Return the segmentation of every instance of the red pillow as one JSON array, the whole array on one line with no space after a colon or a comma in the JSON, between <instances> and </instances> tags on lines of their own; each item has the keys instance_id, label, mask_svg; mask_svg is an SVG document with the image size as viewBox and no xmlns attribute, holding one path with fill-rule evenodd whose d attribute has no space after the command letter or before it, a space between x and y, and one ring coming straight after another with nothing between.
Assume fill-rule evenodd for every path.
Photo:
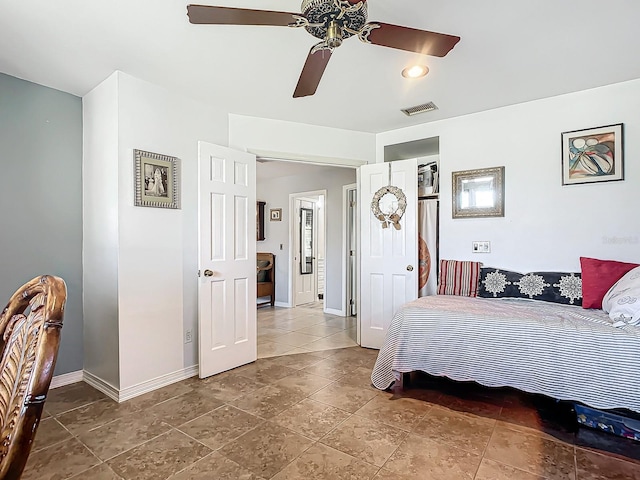
<instances>
[{"instance_id":1,"label":"red pillow","mask_svg":"<svg viewBox=\"0 0 640 480\"><path fill-rule=\"evenodd\" d=\"M478 289L481 263L472 261L440 260L440 272L438 286L438 295L452 295L476 297Z\"/></svg>"},{"instance_id":2,"label":"red pillow","mask_svg":"<svg viewBox=\"0 0 640 480\"><path fill-rule=\"evenodd\" d=\"M582 307L586 309L601 309L603 297L611 287L614 284L629 271L638 266L638 264L628 263L609 260L602 260L580 256L583 300L582 301Z\"/></svg>"}]
</instances>

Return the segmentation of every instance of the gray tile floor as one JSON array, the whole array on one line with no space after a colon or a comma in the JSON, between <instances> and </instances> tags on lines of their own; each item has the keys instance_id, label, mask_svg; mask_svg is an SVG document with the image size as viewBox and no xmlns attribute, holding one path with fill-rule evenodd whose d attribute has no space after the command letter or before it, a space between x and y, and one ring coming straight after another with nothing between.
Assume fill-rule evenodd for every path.
<instances>
[{"instance_id":1,"label":"gray tile floor","mask_svg":"<svg viewBox=\"0 0 640 480\"><path fill-rule=\"evenodd\" d=\"M570 411L550 400L505 389L495 390L415 374L415 389L381 392L371 387L369 377L377 352L355 347L300 352L268 358L204 380L189 379L117 405L83 382L52 390L23 479L90 479L97 480L132 479L245 479L337 479L532 480L537 479L640 480L640 444L592 430L575 428ZM329 333L320 340L351 328L348 321L315 312L317 322L311 323L312 314L262 308L259 314L263 338L269 328L308 335ZM309 326L296 325L295 319L308 319ZM301 340L292 336L285 341Z\"/></svg>"}]
</instances>

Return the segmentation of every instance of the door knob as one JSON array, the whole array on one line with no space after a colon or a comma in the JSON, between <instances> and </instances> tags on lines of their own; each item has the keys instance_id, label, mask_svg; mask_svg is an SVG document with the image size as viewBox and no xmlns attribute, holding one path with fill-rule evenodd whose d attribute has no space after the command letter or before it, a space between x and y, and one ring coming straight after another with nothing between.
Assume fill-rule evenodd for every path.
<instances>
[{"instance_id":1,"label":"door knob","mask_svg":"<svg viewBox=\"0 0 640 480\"><path fill-rule=\"evenodd\" d=\"M204 276L206 277L210 277L214 275L214 272L212 270L208 269L207 269L205 270L204 271Z\"/></svg>"},{"instance_id":2,"label":"door knob","mask_svg":"<svg viewBox=\"0 0 640 480\"><path fill-rule=\"evenodd\" d=\"M414 270L414 267L412 265L408 265L406 268L408 272L409 271L410 272Z\"/></svg>"}]
</instances>

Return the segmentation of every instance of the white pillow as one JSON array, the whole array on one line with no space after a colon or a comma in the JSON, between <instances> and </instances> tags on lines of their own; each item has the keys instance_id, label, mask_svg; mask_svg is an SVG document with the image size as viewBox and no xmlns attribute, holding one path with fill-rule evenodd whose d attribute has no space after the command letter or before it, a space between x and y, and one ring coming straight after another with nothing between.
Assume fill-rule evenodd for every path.
<instances>
[{"instance_id":1,"label":"white pillow","mask_svg":"<svg viewBox=\"0 0 640 480\"><path fill-rule=\"evenodd\" d=\"M640 325L640 267L636 267L627 273L611 287L605 295L602 302L602 309L609 314L610 318L615 322L613 326L620 327L627 325Z\"/></svg>"}]
</instances>

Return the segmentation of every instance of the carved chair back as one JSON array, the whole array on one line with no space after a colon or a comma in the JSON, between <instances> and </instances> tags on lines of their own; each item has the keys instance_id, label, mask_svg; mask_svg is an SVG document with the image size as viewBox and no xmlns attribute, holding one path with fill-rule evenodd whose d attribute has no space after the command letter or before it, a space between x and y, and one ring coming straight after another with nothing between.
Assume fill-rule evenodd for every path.
<instances>
[{"instance_id":1,"label":"carved chair back","mask_svg":"<svg viewBox=\"0 0 640 480\"><path fill-rule=\"evenodd\" d=\"M257 303L257 306L260 306L270 304L274 307L275 299L275 256L273 253L263 252L257 252L257 298L270 296L269 300Z\"/></svg>"},{"instance_id":2,"label":"carved chair back","mask_svg":"<svg viewBox=\"0 0 640 480\"><path fill-rule=\"evenodd\" d=\"M26 463L40 419L54 370L59 344L66 299L66 285L62 279L52 276L40 276L25 284L15 292L0 316L0 480L10 480L19 479Z\"/></svg>"}]
</instances>

